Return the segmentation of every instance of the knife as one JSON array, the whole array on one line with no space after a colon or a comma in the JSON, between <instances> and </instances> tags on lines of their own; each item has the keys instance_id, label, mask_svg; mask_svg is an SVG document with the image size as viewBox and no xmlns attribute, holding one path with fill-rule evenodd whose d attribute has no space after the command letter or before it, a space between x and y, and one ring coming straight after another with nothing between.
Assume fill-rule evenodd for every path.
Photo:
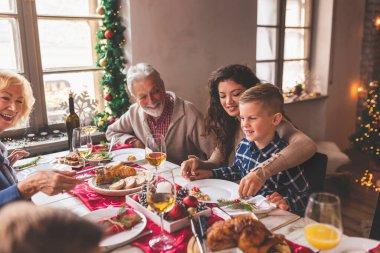
<instances>
[{"instance_id":1,"label":"knife","mask_svg":"<svg viewBox=\"0 0 380 253\"><path fill-rule=\"evenodd\" d=\"M200 230L203 246L205 252L210 252L209 247L208 249L207 236L207 230L209 226L208 221L209 219L210 218L204 215L200 215L198 218Z\"/></svg>"},{"instance_id":2,"label":"knife","mask_svg":"<svg viewBox=\"0 0 380 253\"><path fill-rule=\"evenodd\" d=\"M200 253L205 253L203 248L201 239L196 229L195 223L192 217L190 215L189 218L192 232L197 243L198 247Z\"/></svg>"},{"instance_id":3,"label":"knife","mask_svg":"<svg viewBox=\"0 0 380 253\"><path fill-rule=\"evenodd\" d=\"M84 174L91 171L98 170L106 167L103 165L100 166L98 166L88 169L77 172L76 175L79 175Z\"/></svg>"}]
</instances>

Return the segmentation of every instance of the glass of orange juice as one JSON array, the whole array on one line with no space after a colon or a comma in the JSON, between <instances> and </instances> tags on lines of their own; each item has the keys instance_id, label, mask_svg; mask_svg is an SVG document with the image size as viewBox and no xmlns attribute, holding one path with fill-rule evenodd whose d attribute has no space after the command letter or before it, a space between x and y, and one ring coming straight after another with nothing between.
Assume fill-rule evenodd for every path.
<instances>
[{"instance_id":1,"label":"glass of orange juice","mask_svg":"<svg viewBox=\"0 0 380 253\"><path fill-rule=\"evenodd\" d=\"M327 250L331 249L335 247L339 244L341 238L342 232L342 225L340 205L340 200L338 196L328 193L322 192L320 193L314 193L310 196L305 212L305 217L306 225L304 229L305 238L311 245L320 250Z\"/></svg>"}]
</instances>

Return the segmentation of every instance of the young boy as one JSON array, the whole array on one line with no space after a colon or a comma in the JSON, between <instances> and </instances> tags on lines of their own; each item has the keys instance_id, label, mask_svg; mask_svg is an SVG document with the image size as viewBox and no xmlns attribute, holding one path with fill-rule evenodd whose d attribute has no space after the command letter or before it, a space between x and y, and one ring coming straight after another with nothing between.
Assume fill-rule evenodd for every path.
<instances>
[{"instance_id":1,"label":"young boy","mask_svg":"<svg viewBox=\"0 0 380 253\"><path fill-rule=\"evenodd\" d=\"M269 84L261 84L245 91L240 98L239 102L241 127L244 132L246 137L242 139L236 150L235 161L231 166L218 168L212 171L214 178L226 179L233 181L240 180L259 164L263 162L287 146L286 142L280 138L275 129L281 121L284 101L281 92L276 86ZM257 194L267 196L268 200L274 203L281 209L292 211L297 213L301 213L305 210L309 194L309 186L307 181L304 176L301 168L296 167L278 173L267 180L262 188Z\"/></svg>"}]
</instances>

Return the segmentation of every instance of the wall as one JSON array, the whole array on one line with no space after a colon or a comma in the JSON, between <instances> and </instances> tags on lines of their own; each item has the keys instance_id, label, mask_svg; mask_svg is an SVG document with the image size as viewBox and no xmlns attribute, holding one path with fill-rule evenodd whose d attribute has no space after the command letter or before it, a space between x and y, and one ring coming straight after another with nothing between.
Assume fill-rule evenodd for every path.
<instances>
[{"instance_id":1,"label":"wall","mask_svg":"<svg viewBox=\"0 0 380 253\"><path fill-rule=\"evenodd\" d=\"M220 66L232 63L239 63L254 67L255 60L256 22L256 1L248 0L193 0L189 1L167 0L154 1L150 0L124 0L130 11L127 20L129 22L128 47L129 54L128 59L130 63L134 64L142 61L150 63L161 73L167 89L175 92L180 96L193 102L201 110L205 112L208 98L207 83L208 77L211 72Z\"/></svg>"},{"instance_id":2,"label":"wall","mask_svg":"<svg viewBox=\"0 0 380 253\"><path fill-rule=\"evenodd\" d=\"M334 141L342 148L346 148L350 146L348 138L355 130L357 93L357 88L360 81L360 72L361 46L363 34L363 23L364 17L365 1L361 0L335 0L334 17L332 51L332 63L330 69L330 84L328 88L328 92L329 98L326 105L326 135L325 139Z\"/></svg>"},{"instance_id":3,"label":"wall","mask_svg":"<svg viewBox=\"0 0 380 253\"><path fill-rule=\"evenodd\" d=\"M124 12L126 21L128 25L126 52L130 63L135 63L143 61L153 64L161 73L168 90L172 90L182 97L191 101L202 110L206 110L207 90L206 84L210 72L222 65L233 63L242 63L254 67L255 59L256 1L248 0L193 0L189 1L167 0L154 1L150 0L124 0L124 5L128 6ZM313 101L286 105L286 109L295 124L316 140L327 140L335 142L343 149L349 147L348 136L353 133L355 124L356 97L356 88L360 78L360 57L365 1L361 0L335 0L334 13L334 21L331 34L331 25L321 22L315 24L318 31L315 38L318 43L312 52L318 61L313 63L324 86L321 92L327 92L329 98ZM326 19L326 15L332 16L332 0L316 0L321 17Z\"/></svg>"}]
</instances>

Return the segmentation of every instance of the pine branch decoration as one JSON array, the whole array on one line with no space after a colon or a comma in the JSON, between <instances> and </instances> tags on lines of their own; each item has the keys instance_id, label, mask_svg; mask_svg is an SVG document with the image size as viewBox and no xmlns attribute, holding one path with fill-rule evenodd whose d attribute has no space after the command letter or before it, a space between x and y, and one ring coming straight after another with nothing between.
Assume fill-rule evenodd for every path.
<instances>
[{"instance_id":1,"label":"pine branch decoration","mask_svg":"<svg viewBox=\"0 0 380 253\"><path fill-rule=\"evenodd\" d=\"M244 201L236 202L232 200L219 199L217 200L219 205L220 206L227 206L230 208L235 209L239 209L252 212L254 210L258 209L256 205Z\"/></svg>"},{"instance_id":2,"label":"pine branch decoration","mask_svg":"<svg viewBox=\"0 0 380 253\"><path fill-rule=\"evenodd\" d=\"M104 68L104 74L99 84L102 86L105 102L106 100L105 111L98 113L95 117L95 123L100 131L106 131L107 127L127 111L130 105L129 97L125 90L126 76L123 72L124 66L127 62L123 55L123 47L125 43L125 39L123 33L126 29L122 24L120 16L120 0L103 0L97 10L98 14L103 15L102 25L97 32L98 41L95 48L98 57L97 66Z\"/></svg>"}]
</instances>

